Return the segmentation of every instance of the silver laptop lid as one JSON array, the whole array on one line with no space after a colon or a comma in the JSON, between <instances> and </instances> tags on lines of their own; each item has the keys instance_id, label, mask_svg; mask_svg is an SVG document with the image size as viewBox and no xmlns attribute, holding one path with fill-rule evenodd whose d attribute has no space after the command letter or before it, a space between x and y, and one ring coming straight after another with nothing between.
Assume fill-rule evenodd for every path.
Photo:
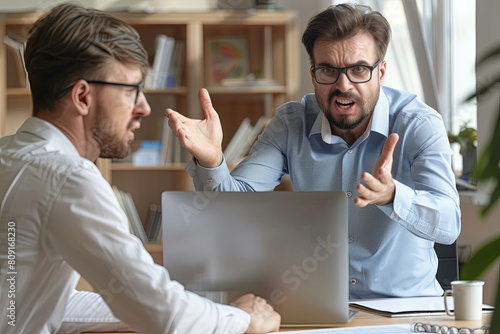
<instances>
[{"instance_id":1,"label":"silver laptop lid","mask_svg":"<svg viewBox=\"0 0 500 334\"><path fill-rule=\"evenodd\" d=\"M348 241L347 197L343 192L198 192L168 191L162 194L163 252L163 261L172 279L178 281L191 291L229 291L231 300L244 293L250 292L267 299L281 315L283 324L335 324L348 322Z\"/></svg>"}]
</instances>

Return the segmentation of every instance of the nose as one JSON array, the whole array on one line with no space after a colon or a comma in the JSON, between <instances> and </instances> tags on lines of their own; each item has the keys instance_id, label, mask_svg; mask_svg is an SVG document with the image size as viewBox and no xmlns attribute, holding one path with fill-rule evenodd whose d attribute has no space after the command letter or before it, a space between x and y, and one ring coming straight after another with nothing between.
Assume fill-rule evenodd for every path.
<instances>
[{"instance_id":1,"label":"nose","mask_svg":"<svg viewBox=\"0 0 500 334\"><path fill-rule=\"evenodd\" d=\"M134 115L143 117L147 117L151 112L151 108L143 92L141 91L139 95L138 101L137 104L134 109Z\"/></svg>"},{"instance_id":2,"label":"nose","mask_svg":"<svg viewBox=\"0 0 500 334\"><path fill-rule=\"evenodd\" d=\"M352 89L352 83L348 78L346 73L345 72L341 72L337 81L334 85L336 89L340 89L339 90L344 92L350 90L351 87Z\"/></svg>"}]
</instances>

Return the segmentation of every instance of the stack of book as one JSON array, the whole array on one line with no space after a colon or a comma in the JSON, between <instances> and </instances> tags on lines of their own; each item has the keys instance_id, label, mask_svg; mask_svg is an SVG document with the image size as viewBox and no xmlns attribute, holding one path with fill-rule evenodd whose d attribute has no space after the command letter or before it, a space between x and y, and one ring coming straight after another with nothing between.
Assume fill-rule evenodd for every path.
<instances>
[{"instance_id":1,"label":"stack of book","mask_svg":"<svg viewBox=\"0 0 500 334\"><path fill-rule=\"evenodd\" d=\"M177 41L173 38L162 34L156 35L156 41L155 54L153 64L146 78L146 88L153 89L160 89L168 87L175 87L181 85L182 67L183 69L185 50L185 43L182 41Z\"/></svg>"},{"instance_id":2,"label":"stack of book","mask_svg":"<svg viewBox=\"0 0 500 334\"><path fill-rule=\"evenodd\" d=\"M254 127L249 118L245 118L242 122L226 147L224 151L224 155L225 159L228 164L233 164L238 162L245 157L259 135L267 124L269 120L266 116L261 116Z\"/></svg>"},{"instance_id":3,"label":"stack of book","mask_svg":"<svg viewBox=\"0 0 500 334\"><path fill-rule=\"evenodd\" d=\"M119 189L115 186L112 187L115 193L122 208L126 214L129 222L130 232L136 236L144 243L148 243L148 238L145 231L142 223L133 200L130 194Z\"/></svg>"},{"instance_id":4,"label":"stack of book","mask_svg":"<svg viewBox=\"0 0 500 334\"><path fill-rule=\"evenodd\" d=\"M175 163L181 163L185 162L189 159L187 151L181 146L179 141L173 134L171 129L168 125L168 118L165 116L163 120L163 126L161 139L160 150L160 165L163 165Z\"/></svg>"},{"instance_id":5,"label":"stack of book","mask_svg":"<svg viewBox=\"0 0 500 334\"><path fill-rule=\"evenodd\" d=\"M161 206L156 204L151 204L149 209L147 221L146 233L150 242L162 242L162 227L161 210Z\"/></svg>"}]
</instances>

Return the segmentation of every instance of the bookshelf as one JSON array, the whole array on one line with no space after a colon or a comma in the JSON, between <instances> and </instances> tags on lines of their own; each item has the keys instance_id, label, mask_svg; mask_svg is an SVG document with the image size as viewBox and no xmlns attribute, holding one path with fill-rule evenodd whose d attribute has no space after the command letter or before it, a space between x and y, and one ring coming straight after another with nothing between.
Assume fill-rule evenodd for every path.
<instances>
[{"instance_id":1,"label":"bookshelf","mask_svg":"<svg viewBox=\"0 0 500 334\"><path fill-rule=\"evenodd\" d=\"M184 43L185 47L183 66L180 76L180 84L174 87L154 89L144 89L152 110L151 115L143 120L141 128L136 133L136 143L145 140L160 140L164 110L170 107L192 118L202 118L203 114L197 98L199 89L205 87L210 92L213 104L220 116L224 132L223 150L243 120L248 117L254 125L261 116L273 117L277 106L287 101L298 99L299 75L299 48L300 38L298 30L297 13L289 11L272 11L258 10L253 12L224 10L215 10L210 12L168 13L132 13L126 12L112 13L135 27L140 34L144 46L148 52L150 64L154 61L156 35L164 34ZM106 179L118 188L131 194L143 224L146 220L149 204L160 204L161 193L166 190L193 190L192 180L184 170L186 162L156 166L138 166L128 163L100 160L97 164ZM24 120L31 115L30 91L26 86L15 55L9 47L0 41L0 132L0 136L14 133ZM248 73L236 81L224 84L210 79L211 62L207 41L213 39L227 39L235 37L245 39L247 43L247 63ZM13 34L26 37L28 28L42 13L0 13L0 35Z\"/></svg>"}]
</instances>

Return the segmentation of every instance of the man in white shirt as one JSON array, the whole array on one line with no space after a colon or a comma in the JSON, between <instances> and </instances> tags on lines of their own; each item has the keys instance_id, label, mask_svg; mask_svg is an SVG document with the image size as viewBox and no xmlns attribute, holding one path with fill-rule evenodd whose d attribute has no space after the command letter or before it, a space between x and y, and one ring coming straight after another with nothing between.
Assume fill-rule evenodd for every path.
<instances>
[{"instance_id":1,"label":"man in white shirt","mask_svg":"<svg viewBox=\"0 0 500 334\"><path fill-rule=\"evenodd\" d=\"M39 333L134 330L144 333L259 333L279 330L280 317L264 299L250 295L242 296L229 306L214 303L184 289L179 283L171 280L166 269L154 264L140 241L129 233L127 219L110 187L93 162L98 158L122 158L129 153L135 130L139 128L142 117L146 117L151 110L141 89L147 67L147 57L136 31L125 23L102 12L64 3L56 7L33 25L27 44L25 57L32 93L34 116L26 121L15 135L0 139L0 333ZM98 293L74 291L81 274Z\"/></svg>"}]
</instances>

